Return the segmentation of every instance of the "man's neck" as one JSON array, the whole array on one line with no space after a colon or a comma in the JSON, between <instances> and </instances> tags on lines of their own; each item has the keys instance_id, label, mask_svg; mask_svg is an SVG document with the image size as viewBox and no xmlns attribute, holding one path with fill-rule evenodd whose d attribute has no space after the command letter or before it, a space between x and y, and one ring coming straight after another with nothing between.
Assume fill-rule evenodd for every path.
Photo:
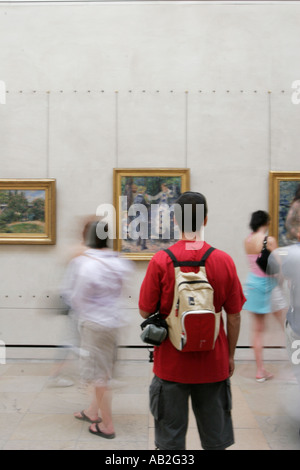
<instances>
[{"instance_id":1,"label":"man's neck","mask_svg":"<svg viewBox=\"0 0 300 470\"><path fill-rule=\"evenodd\" d=\"M185 232L181 233L181 239L185 241L192 241L196 242L201 241L203 242L204 240L204 236L202 232L202 231L200 232Z\"/></svg>"},{"instance_id":2,"label":"man's neck","mask_svg":"<svg viewBox=\"0 0 300 470\"><path fill-rule=\"evenodd\" d=\"M185 249L188 250L200 250L203 248L204 244L204 237L201 237L200 234L190 233L188 234L182 234L181 239L182 241L186 242L185 245Z\"/></svg>"}]
</instances>

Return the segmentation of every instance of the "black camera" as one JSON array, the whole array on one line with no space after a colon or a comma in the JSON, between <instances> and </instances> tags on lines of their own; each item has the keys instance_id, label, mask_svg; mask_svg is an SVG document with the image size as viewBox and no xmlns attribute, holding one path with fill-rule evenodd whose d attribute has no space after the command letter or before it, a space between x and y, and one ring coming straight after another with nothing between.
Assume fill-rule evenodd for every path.
<instances>
[{"instance_id":1,"label":"black camera","mask_svg":"<svg viewBox=\"0 0 300 470\"><path fill-rule=\"evenodd\" d=\"M144 343L153 345L158 346L167 338L168 334L168 327L166 322L159 313L157 313L152 315L148 318L140 325L142 330L141 338Z\"/></svg>"}]
</instances>

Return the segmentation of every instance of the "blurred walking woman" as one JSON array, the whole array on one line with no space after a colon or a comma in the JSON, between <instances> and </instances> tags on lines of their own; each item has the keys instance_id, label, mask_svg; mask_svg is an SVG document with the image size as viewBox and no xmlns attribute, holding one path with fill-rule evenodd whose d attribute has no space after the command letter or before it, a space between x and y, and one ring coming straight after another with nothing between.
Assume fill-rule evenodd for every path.
<instances>
[{"instance_id":1,"label":"blurred walking woman","mask_svg":"<svg viewBox=\"0 0 300 470\"><path fill-rule=\"evenodd\" d=\"M88 431L102 438L111 439L115 437L115 432L112 413L110 382L113 375L113 369L116 356L116 350L119 328L126 325L126 320L118 302L121 294L123 282L131 270L131 263L121 258L114 252L107 247L107 238L103 239L98 237L99 229L107 233L107 226L101 227L99 222L91 222L84 231L85 239L85 244L88 248L83 254L73 259L68 267L68 286L65 290L65 297L77 316L81 340L81 350L87 352L81 359L82 380L93 387L93 397L89 406L85 409L75 414L75 418L92 423Z\"/></svg>"},{"instance_id":2,"label":"blurred walking woman","mask_svg":"<svg viewBox=\"0 0 300 470\"><path fill-rule=\"evenodd\" d=\"M277 285L277 281L276 277L267 275L258 265L256 261L262 249L266 237L267 243L266 248L271 252L277 248L277 243L275 238L267 235L270 220L269 213L260 210L252 213L250 224L250 228L252 231L245 241L245 249L249 265L249 272L245 287L245 295L247 300L243 308L253 314L253 346L255 355L257 371L256 374L256 380L260 382L270 379L273 375L265 370L263 362L263 336L265 329L266 314L272 313L272 291ZM280 322L281 320L281 311L274 313Z\"/></svg>"}]
</instances>

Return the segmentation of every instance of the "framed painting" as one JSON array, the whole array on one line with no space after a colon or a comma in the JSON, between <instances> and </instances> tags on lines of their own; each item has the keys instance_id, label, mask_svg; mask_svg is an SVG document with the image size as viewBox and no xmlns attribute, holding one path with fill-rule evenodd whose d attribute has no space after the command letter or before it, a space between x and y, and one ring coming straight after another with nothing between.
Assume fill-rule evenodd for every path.
<instances>
[{"instance_id":1,"label":"framed painting","mask_svg":"<svg viewBox=\"0 0 300 470\"><path fill-rule=\"evenodd\" d=\"M158 251L170 245L179 238L179 233L174 220L174 204L178 196L189 189L190 181L190 174L189 169L136 169L114 169L114 207L116 211L116 224L114 249L124 256L134 260L149 260Z\"/></svg>"},{"instance_id":2,"label":"framed painting","mask_svg":"<svg viewBox=\"0 0 300 470\"><path fill-rule=\"evenodd\" d=\"M44 245L55 244L56 240L56 181L53 179L0 179L0 244L33 244Z\"/></svg>"},{"instance_id":3,"label":"framed painting","mask_svg":"<svg viewBox=\"0 0 300 470\"><path fill-rule=\"evenodd\" d=\"M273 235L276 239L279 246L287 246L296 241L293 235L293 231L288 222L290 210L293 203L296 199L300 199L300 172L279 172L271 171L269 175L269 211L271 219L270 228L270 235Z\"/></svg>"}]
</instances>

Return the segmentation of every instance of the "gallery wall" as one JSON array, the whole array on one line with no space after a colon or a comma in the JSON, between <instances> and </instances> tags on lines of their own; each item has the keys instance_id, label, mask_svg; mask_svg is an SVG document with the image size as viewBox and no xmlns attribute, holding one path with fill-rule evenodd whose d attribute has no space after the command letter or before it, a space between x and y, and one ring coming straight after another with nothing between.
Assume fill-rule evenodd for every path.
<instances>
[{"instance_id":1,"label":"gallery wall","mask_svg":"<svg viewBox=\"0 0 300 470\"><path fill-rule=\"evenodd\" d=\"M203 192L208 198L209 220L204 234L207 241L230 254L235 262L242 283L248 272L242 241L247 236L250 213L258 209L268 210L268 176L270 170L287 171L299 170L300 106L292 102L293 82L300 78L299 37L300 5L296 2L237 2L148 2L37 3L0 3L0 80L5 83L5 104L0 103L0 178L55 178L57 187L57 241L55 245L0 245L0 339L10 346L38 346L61 345L66 336L67 318L61 314L63 306L60 296L60 286L67 262L78 249L84 217L95 214L99 204L113 202L113 168L189 168L191 172L191 189ZM148 261L136 261L131 283L124 292L124 314L131 320L130 327L122 335L122 346L142 346L139 337L138 294ZM284 343L278 326L270 318L266 345L277 347ZM244 311L239 347L249 347L251 325L248 313Z\"/></svg>"}]
</instances>

